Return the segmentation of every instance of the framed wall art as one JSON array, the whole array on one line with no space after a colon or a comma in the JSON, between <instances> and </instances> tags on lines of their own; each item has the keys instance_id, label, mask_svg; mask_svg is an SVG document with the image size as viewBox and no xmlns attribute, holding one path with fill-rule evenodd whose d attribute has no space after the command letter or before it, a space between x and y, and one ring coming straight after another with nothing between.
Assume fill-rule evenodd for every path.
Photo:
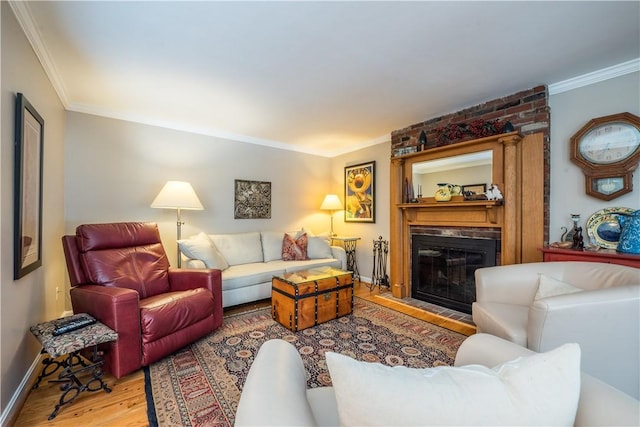
<instances>
[{"instance_id":1,"label":"framed wall art","mask_svg":"<svg viewBox=\"0 0 640 427\"><path fill-rule=\"evenodd\" d=\"M18 92L16 100L15 135L14 197L14 279L18 279L33 271L42 265L42 204L44 120L22 94Z\"/></svg>"},{"instance_id":2,"label":"framed wall art","mask_svg":"<svg viewBox=\"0 0 640 427\"><path fill-rule=\"evenodd\" d=\"M271 219L271 182L242 180L235 180L235 192L234 215L234 219Z\"/></svg>"},{"instance_id":3,"label":"framed wall art","mask_svg":"<svg viewBox=\"0 0 640 427\"><path fill-rule=\"evenodd\" d=\"M345 222L360 222L375 223L375 161L366 163L345 167Z\"/></svg>"}]
</instances>

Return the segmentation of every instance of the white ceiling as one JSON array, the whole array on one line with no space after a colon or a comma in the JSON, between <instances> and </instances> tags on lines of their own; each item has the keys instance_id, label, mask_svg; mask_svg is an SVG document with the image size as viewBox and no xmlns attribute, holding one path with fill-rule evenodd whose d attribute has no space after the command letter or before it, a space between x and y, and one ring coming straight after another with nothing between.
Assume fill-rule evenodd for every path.
<instances>
[{"instance_id":1,"label":"white ceiling","mask_svg":"<svg viewBox=\"0 0 640 427\"><path fill-rule=\"evenodd\" d=\"M10 3L67 109L328 156L332 156L386 140L393 130L542 84L552 84L626 62L640 57L640 2L384 2L270 2L185 2L18 1Z\"/></svg>"}]
</instances>

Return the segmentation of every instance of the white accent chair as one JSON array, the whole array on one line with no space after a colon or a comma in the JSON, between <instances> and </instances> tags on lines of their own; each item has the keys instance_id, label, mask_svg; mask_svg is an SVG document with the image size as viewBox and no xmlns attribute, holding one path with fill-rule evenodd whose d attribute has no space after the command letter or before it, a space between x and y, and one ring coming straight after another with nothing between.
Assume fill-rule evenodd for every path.
<instances>
[{"instance_id":1,"label":"white accent chair","mask_svg":"<svg viewBox=\"0 0 640 427\"><path fill-rule=\"evenodd\" d=\"M251 367L243 388L236 414L235 426L339 426L338 410L333 387L322 387L307 389L305 369L300 355L294 346L284 340L271 340L262 345ZM640 424L640 402L599 380L583 373L581 379L580 398L574 426L636 426ZM477 364L492 367L521 356L526 356L534 353L515 344L487 334L478 334L467 338L460 347L456 356L455 366Z\"/></svg>"},{"instance_id":2,"label":"white accent chair","mask_svg":"<svg viewBox=\"0 0 640 427\"><path fill-rule=\"evenodd\" d=\"M582 371L600 379L637 399L640 393L640 269L620 265L588 262L547 262L541 263L516 264L478 269L475 273L476 283L476 301L472 306L473 320L479 333L489 333L538 352L545 352L568 342L578 343L582 351ZM535 299L541 274L581 289L579 292Z\"/></svg>"}]
</instances>

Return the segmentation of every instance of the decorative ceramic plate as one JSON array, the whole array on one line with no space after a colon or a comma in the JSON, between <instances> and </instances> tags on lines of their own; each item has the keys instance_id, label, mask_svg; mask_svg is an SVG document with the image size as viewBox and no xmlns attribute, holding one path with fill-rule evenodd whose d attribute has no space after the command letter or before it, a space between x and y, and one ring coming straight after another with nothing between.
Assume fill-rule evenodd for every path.
<instances>
[{"instance_id":1,"label":"decorative ceramic plate","mask_svg":"<svg viewBox=\"0 0 640 427\"><path fill-rule=\"evenodd\" d=\"M586 226L588 235L592 243L603 248L612 249L616 249L619 241L621 230L620 225L617 219L618 215L623 215L632 214L636 210L624 207L607 208L597 211L591 215L587 221Z\"/></svg>"}]
</instances>

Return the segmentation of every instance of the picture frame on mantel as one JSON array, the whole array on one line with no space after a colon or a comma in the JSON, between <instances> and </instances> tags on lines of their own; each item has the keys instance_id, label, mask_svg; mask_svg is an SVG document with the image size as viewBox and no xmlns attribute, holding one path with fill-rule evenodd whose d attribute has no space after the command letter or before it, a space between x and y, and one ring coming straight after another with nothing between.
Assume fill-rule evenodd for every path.
<instances>
[{"instance_id":1,"label":"picture frame on mantel","mask_svg":"<svg viewBox=\"0 0 640 427\"><path fill-rule=\"evenodd\" d=\"M22 93L17 93L16 99L15 122L14 195L14 281L21 278L42 266L42 215L44 120Z\"/></svg>"},{"instance_id":2,"label":"picture frame on mantel","mask_svg":"<svg viewBox=\"0 0 640 427\"><path fill-rule=\"evenodd\" d=\"M344 192L345 208L345 222L375 223L375 161L345 167L345 188Z\"/></svg>"},{"instance_id":3,"label":"picture frame on mantel","mask_svg":"<svg viewBox=\"0 0 640 427\"><path fill-rule=\"evenodd\" d=\"M486 184L469 184L467 185L463 185L462 188L462 193L465 194L483 194L487 191L487 187Z\"/></svg>"}]
</instances>

